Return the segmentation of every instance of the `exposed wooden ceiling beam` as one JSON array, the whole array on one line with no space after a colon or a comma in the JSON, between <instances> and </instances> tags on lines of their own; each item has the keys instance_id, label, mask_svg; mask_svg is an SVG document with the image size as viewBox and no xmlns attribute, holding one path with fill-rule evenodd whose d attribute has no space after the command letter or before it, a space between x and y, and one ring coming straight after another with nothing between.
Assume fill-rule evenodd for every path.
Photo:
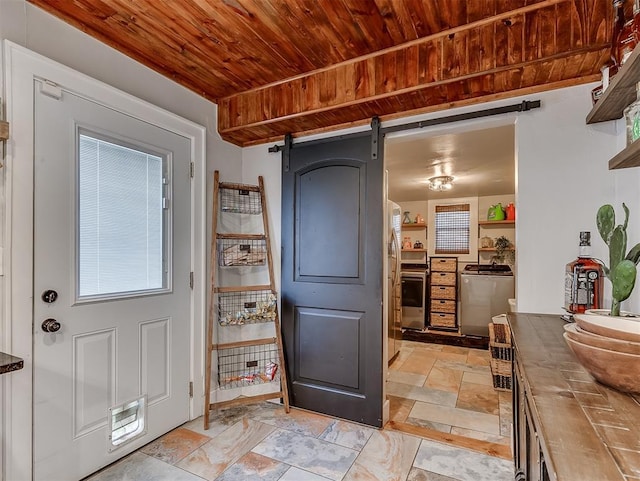
<instances>
[{"instance_id":1,"label":"exposed wooden ceiling beam","mask_svg":"<svg viewBox=\"0 0 640 481\"><path fill-rule=\"evenodd\" d=\"M223 138L240 145L248 145L294 132L306 132L365 120L375 115L384 117L395 113L456 106L472 98L478 101L497 95L509 96L538 86L543 90L562 84L591 81L598 77L593 75L607 59L610 46L607 37L606 15L598 15L586 8L581 8L581 0L549 0L494 16L334 65L220 99L219 104L219 131Z\"/></svg>"}]
</instances>

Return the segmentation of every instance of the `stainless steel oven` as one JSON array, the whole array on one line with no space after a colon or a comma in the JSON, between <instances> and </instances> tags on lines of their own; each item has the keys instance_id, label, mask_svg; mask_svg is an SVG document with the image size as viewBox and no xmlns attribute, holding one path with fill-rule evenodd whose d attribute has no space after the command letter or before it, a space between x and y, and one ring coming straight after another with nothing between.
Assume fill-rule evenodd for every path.
<instances>
[{"instance_id":1,"label":"stainless steel oven","mask_svg":"<svg viewBox=\"0 0 640 481\"><path fill-rule=\"evenodd\" d=\"M426 268L418 269L409 269L404 266L401 272L402 300L402 327L404 328L424 330L426 324L427 302L426 292L428 274Z\"/></svg>"}]
</instances>

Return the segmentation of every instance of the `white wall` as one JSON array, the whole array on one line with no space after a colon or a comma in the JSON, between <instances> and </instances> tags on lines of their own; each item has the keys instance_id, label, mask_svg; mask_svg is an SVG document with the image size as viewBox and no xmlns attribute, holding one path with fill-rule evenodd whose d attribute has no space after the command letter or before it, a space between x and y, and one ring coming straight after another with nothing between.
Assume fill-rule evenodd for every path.
<instances>
[{"instance_id":1,"label":"white wall","mask_svg":"<svg viewBox=\"0 0 640 481\"><path fill-rule=\"evenodd\" d=\"M0 0L0 39L7 39L167 110L206 127L207 131L207 206L211 206L212 174L217 168L225 180L238 181L242 178L241 149L222 140L217 132L217 114L216 105L55 18L23 0ZM32 321L24 319L10 319L6 294L12 286L6 286L4 277L0 272L0 349L25 358L25 369L0 377L0 400L8 395L9 386L31 386L31 356L29 339L11 339L12 325ZM10 457L0 460L2 474L8 469L25 474L31 463L29 450L30 441L23 442L30 431L30 419L13 419L13 429L4 425L11 415L3 410L1 427L3 448L0 452L9 453ZM6 221L5 200L7 169L0 169L0 247L4 247L10 234L10 221ZM4 72L1 73L0 86L4 98ZM7 429L20 438L7 438ZM3 259L8 259L11 253L4 251ZM14 473L14 479L27 479L26 475L16 478Z\"/></svg>"},{"instance_id":2,"label":"white wall","mask_svg":"<svg viewBox=\"0 0 640 481\"><path fill-rule=\"evenodd\" d=\"M516 233L517 259L516 293L518 301L518 310L522 312L561 313L564 300L564 265L576 257L579 231L592 230L593 255L604 259L608 258L604 244L599 238L595 224L595 214L599 206L611 202L621 214L622 200L630 207L629 244L633 245L640 240L640 169L608 171L608 160L624 147L625 137L622 120L586 126L585 118L591 107L590 92L594 85L590 84L427 115L410 117L382 124L386 126L518 103L524 100L541 99L543 107L527 112L458 123L453 126L431 127L433 131L461 130L499 124L516 123L516 163L517 189L516 193L517 219ZM278 206L276 215L272 216L275 229L279 231L279 194L280 172L280 155L269 154L264 145L243 149L243 173L268 173L267 183L270 190L270 202ZM624 308L633 311L640 310L640 289L636 289ZM608 280L605 285L605 305L610 301Z\"/></svg>"},{"instance_id":3,"label":"white wall","mask_svg":"<svg viewBox=\"0 0 640 481\"><path fill-rule=\"evenodd\" d=\"M563 276L565 264L577 257L579 231L591 230L594 256L608 261L606 246L599 237L595 223L596 210L604 203L612 203L620 214L623 201L631 208L629 235L630 243L640 242L640 199L639 194L640 170L636 168L613 171L608 171L608 160L624 147L625 134L622 122L609 122L586 126L584 120L591 107L589 95L592 84L551 92L545 95L542 108L533 115L519 116L516 131L517 171L517 223L516 232L518 275L517 280L518 311L526 312L560 312L563 304ZM636 290L626 306L636 312L640 305L640 290ZM605 284L605 306L610 304L610 285L608 280Z\"/></svg>"},{"instance_id":4,"label":"white wall","mask_svg":"<svg viewBox=\"0 0 640 481\"><path fill-rule=\"evenodd\" d=\"M242 178L244 183L251 184L257 184L258 176L264 176L265 194L268 208L270 236L272 241L273 261L276 287L280 292L281 251L281 153L268 153L266 144L242 149Z\"/></svg>"}]
</instances>

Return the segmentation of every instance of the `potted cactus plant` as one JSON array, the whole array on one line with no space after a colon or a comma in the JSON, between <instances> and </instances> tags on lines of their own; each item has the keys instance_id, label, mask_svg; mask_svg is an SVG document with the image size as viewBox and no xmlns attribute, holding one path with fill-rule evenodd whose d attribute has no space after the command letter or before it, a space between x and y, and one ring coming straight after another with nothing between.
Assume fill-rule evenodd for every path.
<instances>
[{"instance_id":1,"label":"potted cactus plant","mask_svg":"<svg viewBox=\"0 0 640 481\"><path fill-rule=\"evenodd\" d=\"M640 393L640 354L637 350L640 342L640 317L621 311L621 303L631 295L635 285L638 261L640 260L640 242L627 252L627 229L629 217L629 210L623 202L625 217L623 224L616 225L614 208L610 205L603 205L597 212L596 221L598 230L609 250L609 265L603 265L603 272L612 283L612 303L610 311L603 309L586 310L583 314L577 313L573 315L578 326L573 330L581 336L579 340L570 337L569 329L565 326L565 339L581 364L596 380L608 386L623 392Z\"/></svg>"},{"instance_id":2,"label":"potted cactus plant","mask_svg":"<svg viewBox=\"0 0 640 481\"><path fill-rule=\"evenodd\" d=\"M636 244L627 254L627 229L629 217L629 209L623 202L623 209L625 213L624 224L615 225L615 212L613 206L607 204L600 207L597 213L596 220L598 230L602 238L609 248L609 265L603 265L603 269L606 276L612 283L612 302L610 316L620 316L620 304L629 297L634 288L637 274L637 265L640 260L640 243Z\"/></svg>"}]
</instances>

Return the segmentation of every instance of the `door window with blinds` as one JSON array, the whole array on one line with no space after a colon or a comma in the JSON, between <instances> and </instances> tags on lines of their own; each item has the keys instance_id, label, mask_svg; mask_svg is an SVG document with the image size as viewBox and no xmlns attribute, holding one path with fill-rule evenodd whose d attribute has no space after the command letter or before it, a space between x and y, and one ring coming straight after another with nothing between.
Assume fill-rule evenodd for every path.
<instances>
[{"instance_id":1,"label":"door window with blinds","mask_svg":"<svg viewBox=\"0 0 640 481\"><path fill-rule=\"evenodd\" d=\"M470 222L470 204L455 204L453 205L435 205L435 254L469 254Z\"/></svg>"},{"instance_id":2,"label":"door window with blinds","mask_svg":"<svg viewBox=\"0 0 640 481\"><path fill-rule=\"evenodd\" d=\"M77 201L77 284L76 289L78 301L142 295L164 291L170 289L168 225L170 214L168 199L169 186L167 157L140 147L79 128L77 139L78 172Z\"/></svg>"}]
</instances>

